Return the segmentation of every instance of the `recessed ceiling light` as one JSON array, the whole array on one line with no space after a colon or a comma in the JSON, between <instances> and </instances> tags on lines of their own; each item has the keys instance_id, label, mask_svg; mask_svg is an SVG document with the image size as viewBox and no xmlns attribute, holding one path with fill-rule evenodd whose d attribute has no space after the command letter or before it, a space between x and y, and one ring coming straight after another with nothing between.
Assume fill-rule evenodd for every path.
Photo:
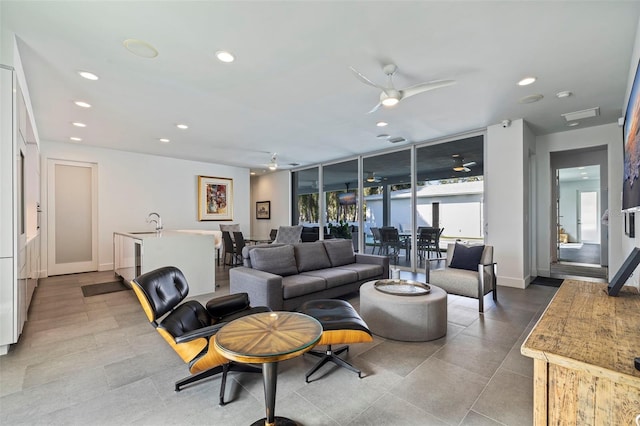
<instances>
[{"instance_id":1,"label":"recessed ceiling light","mask_svg":"<svg viewBox=\"0 0 640 426\"><path fill-rule=\"evenodd\" d=\"M78 142L82 141L82 138L78 137L70 137L70 140Z\"/></svg>"},{"instance_id":2,"label":"recessed ceiling light","mask_svg":"<svg viewBox=\"0 0 640 426\"><path fill-rule=\"evenodd\" d=\"M256 176L256 172L252 171L251 170L250 175L254 176L255 174Z\"/></svg>"},{"instance_id":3,"label":"recessed ceiling light","mask_svg":"<svg viewBox=\"0 0 640 426\"><path fill-rule=\"evenodd\" d=\"M92 105L88 103L83 101L77 101L73 102L78 106L84 108L90 108L91 106Z\"/></svg>"},{"instance_id":4,"label":"recessed ceiling light","mask_svg":"<svg viewBox=\"0 0 640 426\"><path fill-rule=\"evenodd\" d=\"M72 124L77 127L82 127L82 128L86 127L86 124L79 122L73 122Z\"/></svg>"},{"instance_id":5,"label":"recessed ceiling light","mask_svg":"<svg viewBox=\"0 0 640 426\"><path fill-rule=\"evenodd\" d=\"M584 176L584 177L581 178L583 179L589 179L589 177L588 176Z\"/></svg>"},{"instance_id":6,"label":"recessed ceiling light","mask_svg":"<svg viewBox=\"0 0 640 426\"><path fill-rule=\"evenodd\" d=\"M536 77L526 77L522 79L517 83L520 86L524 86L529 85L535 82L536 81Z\"/></svg>"},{"instance_id":7,"label":"recessed ceiling light","mask_svg":"<svg viewBox=\"0 0 640 426\"><path fill-rule=\"evenodd\" d=\"M566 125L569 127L574 127L579 125L579 122L575 121L571 122Z\"/></svg>"},{"instance_id":8,"label":"recessed ceiling light","mask_svg":"<svg viewBox=\"0 0 640 426\"><path fill-rule=\"evenodd\" d=\"M216 52L216 57L222 62L229 63L234 62L235 58L233 54L227 51L220 51Z\"/></svg>"},{"instance_id":9,"label":"recessed ceiling light","mask_svg":"<svg viewBox=\"0 0 640 426\"><path fill-rule=\"evenodd\" d=\"M160 138L159 141L165 143L171 142L170 141L170 139L166 138Z\"/></svg>"},{"instance_id":10,"label":"recessed ceiling light","mask_svg":"<svg viewBox=\"0 0 640 426\"><path fill-rule=\"evenodd\" d=\"M542 94L535 94L537 95L532 95L526 96L522 98L518 101L518 103L523 104L533 103L539 101L544 98Z\"/></svg>"},{"instance_id":11,"label":"recessed ceiling light","mask_svg":"<svg viewBox=\"0 0 640 426\"><path fill-rule=\"evenodd\" d=\"M90 72L86 71L78 71L78 74L82 77L89 80L93 80L94 81L99 79L100 78L96 75Z\"/></svg>"},{"instance_id":12,"label":"recessed ceiling light","mask_svg":"<svg viewBox=\"0 0 640 426\"><path fill-rule=\"evenodd\" d=\"M388 125L388 123L383 121L380 121L376 123L376 126L380 127L384 127Z\"/></svg>"},{"instance_id":13,"label":"recessed ceiling light","mask_svg":"<svg viewBox=\"0 0 640 426\"><path fill-rule=\"evenodd\" d=\"M559 98L566 98L572 96L572 92L570 91L561 91L557 93L556 92L556 97Z\"/></svg>"},{"instance_id":14,"label":"recessed ceiling light","mask_svg":"<svg viewBox=\"0 0 640 426\"><path fill-rule=\"evenodd\" d=\"M188 125L184 124L176 124L176 127L183 130L188 129Z\"/></svg>"},{"instance_id":15,"label":"recessed ceiling light","mask_svg":"<svg viewBox=\"0 0 640 426\"><path fill-rule=\"evenodd\" d=\"M587 175L587 172L582 172L579 174L583 175Z\"/></svg>"},{"instance_id":16,"label":"recessed ceiling light","mask_svg":"<svg viewBox=\"0 0 640 426\"><path fill-rule=\"evenodd\" d=\"M144 41L136 39L127 39L123 41L124 47L130 52L135 55L140 57L149 58L154 58L158 56L158 51L150 44Z\"/></svg>"}]
</instances>

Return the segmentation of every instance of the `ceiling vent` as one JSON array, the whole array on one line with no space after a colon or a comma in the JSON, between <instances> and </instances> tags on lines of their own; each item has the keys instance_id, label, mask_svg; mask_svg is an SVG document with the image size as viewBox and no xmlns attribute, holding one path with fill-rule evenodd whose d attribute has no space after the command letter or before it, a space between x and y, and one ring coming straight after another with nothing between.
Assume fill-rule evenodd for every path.
<instances>
[{"instance_id":1,"label":"ceiling vent","mask_svg":"<svg viewBox=\"0 0 640 426\"><path fill-rule=\"evenodd\" d=\"M587 109L579 111L561 114L567 122L572 121L595 117L600 115L599 107L595 107L593 108Z\"/></svg>"},{"instance_id":2,"label":"ceiling vent","mask_svg":"<svg viewBox=\"0 0 640 426\"><path fill-rule=\"evenodd\" d=\"M387 140L391 143L396 143L405 142L406 140L405 138L401 137L393 137L395 138L390 138Z\"/></svg>"}]
</instances>

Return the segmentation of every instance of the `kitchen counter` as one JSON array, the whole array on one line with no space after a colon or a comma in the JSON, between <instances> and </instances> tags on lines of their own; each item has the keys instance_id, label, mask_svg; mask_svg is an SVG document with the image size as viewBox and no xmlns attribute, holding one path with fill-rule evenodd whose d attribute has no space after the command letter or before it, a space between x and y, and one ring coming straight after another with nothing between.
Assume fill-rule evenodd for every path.
<instances>
[{"instance_id":1,"label":"kitchen counter","mask_svg":"<svg viewBox=\"0 0 640 426\"><path fill-rule=\"evenodd\" d=\"M127 285L134 278L139 275L164 266L175 266L182 271L189 284L189 296L193 296L215 292L215 270L216 248L220 245L221 235L220 231L198 230L164 230L159 232L149 231L114 232L114 271Z\"/></svg>"}]
</instances>

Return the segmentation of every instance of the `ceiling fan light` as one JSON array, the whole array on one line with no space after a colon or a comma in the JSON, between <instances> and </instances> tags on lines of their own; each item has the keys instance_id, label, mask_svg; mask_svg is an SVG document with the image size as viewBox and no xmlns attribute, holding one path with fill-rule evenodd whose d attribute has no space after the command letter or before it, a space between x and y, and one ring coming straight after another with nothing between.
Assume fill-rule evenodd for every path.
<instances>
[{"instance_id":1,"label":"ceiling fan light","mask_svg":"<svg viewBox=\"0 0 640 426\"><path fill-rule=\"evenodd\" d=\"M459 172L464 171L465 167L463 166L455 166L454 165L453 170Z\"/></svg>"},{"instance_id":2,"label":"ceiling fan light","mask_svg":"<svg viewBox=\"0 0 640 426\"><path fill-rule=\"evenodd\" d=\"M381 101L382 105L387 106L385 107L395 106L399 101L399 99L392 97L388 97Z\"/></svg>"}]
</instances>

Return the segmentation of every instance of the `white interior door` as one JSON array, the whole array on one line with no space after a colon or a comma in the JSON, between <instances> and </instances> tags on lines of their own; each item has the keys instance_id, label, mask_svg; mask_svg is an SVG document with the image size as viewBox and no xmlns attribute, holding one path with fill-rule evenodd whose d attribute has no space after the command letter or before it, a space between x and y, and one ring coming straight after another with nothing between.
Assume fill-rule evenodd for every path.
<instances>
[{"instance_id":1,"label":"white interior door","mask_svg":"<svg viewBox=\"0 0 640 426\"><path fill-rule=\"evenodd\" d=\"M48 228L48 275L57 275L93 271L98 270L97 247L97 164L48 159L48 189L47 194L48 214L47 224Z\"/></svg>"},{"instance_id":2,"label":"white interior door","mask_svg":"<svg viewBox=\"0 0 640 426\"><path fill-rule=\"evenodd\" d=\"M579 234L579 241L585 243L600 243L598 196L597 191L579 191L579 198L578 226Z\"/></svg>"}]
</instances>

